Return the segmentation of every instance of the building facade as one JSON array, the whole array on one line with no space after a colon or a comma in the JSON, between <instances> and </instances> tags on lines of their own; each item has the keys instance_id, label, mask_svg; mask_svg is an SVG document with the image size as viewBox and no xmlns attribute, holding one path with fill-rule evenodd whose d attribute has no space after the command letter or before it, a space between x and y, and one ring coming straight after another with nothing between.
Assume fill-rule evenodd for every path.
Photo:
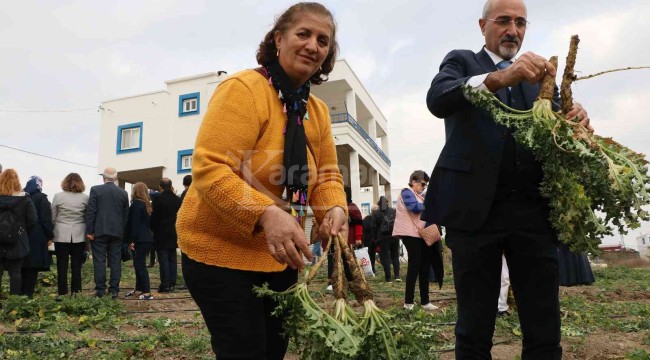
<instances>
[{"instance_id":1,"label":"building facade","mask_svg":"<svg viewBox=\"0 0 650 360\"><path fill-rule=\"evenodd\" d=\"M636 238L637 243L637 247L639 254L640 258L641 258L647 261L650 261L650 233L644 233L637 237Z\"/></svg>"},{"instance_id":2,"label":"building facade","mask_svg":"<svg viewBox=\"0 0 650 360\"><path fill-rule=\"evenodd\" d=\"M110 165L118 170L118 180L121 187L128 189L131 184L141 181L156 190L161 177L170 177L177 192L182 191L182 178L191 172L193 149L197 133L211 97L216 88L228 75L223 71L219 71L166 81L165 90L104 101L101 105L100 146L99 152L98 173ZM387 121L346 61L338 60L328 82L312 87L312 93L323 100L329 107L338 160L345 184L352 188L353 201L360 203L363 188L367 188L372 202L376 203L380 195L390 196L390 163L388 145Z\"/></svg>"}]
</instances>

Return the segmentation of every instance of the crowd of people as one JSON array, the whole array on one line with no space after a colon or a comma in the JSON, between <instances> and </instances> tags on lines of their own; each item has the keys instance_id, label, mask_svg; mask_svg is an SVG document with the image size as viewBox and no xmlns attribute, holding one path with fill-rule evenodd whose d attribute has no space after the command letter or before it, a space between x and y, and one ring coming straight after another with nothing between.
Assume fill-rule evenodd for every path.
<instances>
[{"instance_id":1,"label":"crowd of people","mask_svg":"<svg viewBox=\"0 0 650 360\"><path fill-rule=\"evenodd\" d=\"M155 197L143 183L134 184L129 205L127 193L115 185L116 171L110 167L103 172L104 184L92 187L87 197L79 175L68 174L51 205L42 191L42 179L32 176L23 189L14 170L8 169L0 175L0 208L10 208L17 226L0 227L11 235L0 237L0 278L5 268L10 274L10 293L31 296L37 272L50 267L47 244L54 241L61 296L68 292L66 279L69 256L72 274L72 294L81 291L80 266L89 245L92 250L96 296L118 297L124 244L135 251L136 289L128 294L146 300L152 297L145 259L154 248L160 261L161 282L158 292L172 291L176 285L176 245L180 246L184 280L209 329L213 351L219 359L283 359L289 340L282 336L282 312L273 299L257 297L252 288L266 283L273 291L284 291L298 282L298 271L314 258L304 231L307 207L311 207L315 220L312 239L324 247L331 236L344 236L350 246L368 246L374 272L377 250L386 281L400 281L399 241L403 242L409 254L403 308L415 309L415 286L419 278L420 304L424 310L436 310L429 298L430 279L442 286L443 275L441 232L445 227L445 243L451 250L458 311L455 354L458 359L489 359L497 313L507 311L498 306L501 287L513 286L523 335L522 359L560 359L559 271L572 265L559 266L557 235L548 222L549 207L538 188L543 175L541 165L527 149L515 142L511 129L497 124L489 114L469 102L468 88L489 91L513 109L530 110L545 74L555 75L557 69L543 57L529 51L517 57L527 29L527 9L523 0L486 0L478 25L486 43L479 51L453 50L443 60L425 99L431 114L445 121L446 141L432 174L415 170L400 193L394 209L384 196L365 220L343 185L327 104L310 94L310 87L327 81L338 55L337 26L331 11L315 2L295 4L279 16L260 43L255 57L260 67L236 73L218 85L199 129L193 156L194 183L177 199L169 179L161 179L159 192ZM592 131L586 110L576 101L566 116ZM106 263L112 272L106 289ZM12 222L3 214L0 225ZM571 261L584 265L584 256ZM590 283L594 279L586 276L579 281ZM561 102L556 90L555 106Z\"/></svg>"},{"instance_id":2,"label":"crowd of people","mask_svg":"<svg viewBox=\"0 0 650 360\"><path fill-rule=\"evenodd\" d=\"M84 193L86 186L78 173L70 173L61 182L61 192L56 193L50 202L47 195L43 193L43 179L37 176L31 176L23 188L15 169L0 169L0 283L5 269L9 274L10 294L32 297L36 288L38 273L50 270L53 253L56 259L58 297L81 294L82 288L82 266L90 257L93 261L95 296L102 297L109 294L114 300L119 297L122 263L126 252L132 258L136 277L135 289L125 296L136 296L143 300L153 300L146 262L147 255L154 249L159 260L161 282L157 292L164 293L173 291L176 285L177 270L176 259L177 244L175 226L176 216L182 201L173 191L171 179L160 179L159 191L151 190L141 181L133 185L130 201L126 191L116 186L117 170L108 167L102 175L104 184L91 187L89 196ZM187 189L191 183L191 175L187 175L183 182ZM108 289L106 285L106 270L107 264L110 270Z\"/></svg>"}]
</instances>

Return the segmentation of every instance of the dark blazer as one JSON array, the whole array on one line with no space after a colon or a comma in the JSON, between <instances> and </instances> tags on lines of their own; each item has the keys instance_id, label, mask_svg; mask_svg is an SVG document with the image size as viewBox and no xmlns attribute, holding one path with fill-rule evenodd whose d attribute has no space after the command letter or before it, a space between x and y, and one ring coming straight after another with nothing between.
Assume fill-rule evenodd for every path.
<instances>
[{"instance_id":1,"label":"dark blazer","mask_svg":"<svg viewBox=\"0 0 650 360\"><path fill-rule=\"evenodd\" d=\"M30 195L32 201L35 207L37 215L37 222L29 233L30 252L22 264L22 268L34 269L42 271L49 271L51 263L51 257L48 251L48 247L47 242L54 238L51 210L51 205L46 195L39 191Z\"/></svg>"},{"instance_id":2,"label":"dark blazer","mask_svg":"<svg viewBox=\"0 0 650 360\"><path fill-rule=\"evenodd\" d=\"M170 190L164 190L152 200L153 211L151 217L151 228L154 234L154 248L157 250L172 249L177 248L177 235L175 226L177 218L177 213L181 205L181 199Z\"/></svg>"},{"instance_id":3,"label":"dark blazer","mask_svg":"<svg viewBox=\"0 0 650 360\"><path fill-rule=\"evenodd\" d=\"M125 225L128 219L128 211L129 205L127 192L111 182L91 187L86 216L86 234L94 234L95 237L106 236L111 236L123 238Z\"/></svg>"},{"instance_id":4,"label":"dark blazer","mask_svg":"<svg viewBox=\"0 0 650 360\"><path fill-rule=\"evenodd\" d=\"M17 243L11 247L4 248L0 248L0 258L4 257L9 260L13 260L22 259L27 256L30 250L29 243L29 235L37 225L37 216L35 207L29 195L12 196L8 195L0 195L0 210L8 208L12 208L18 219L18 224L27 231L22 232Z\"/></svg>"},{"instance_id":5,"label":"dark blazer","mask_svg":"<svg viewBox=\"0 0 650 360\"><path fill-rule=\"evenodd\" d=\"M427 105L432 114L440 118L444 118L445 124L446 142L434 168L425 199L425 209L422 214L421 219L427 222L468 231L477 231L486 220L495 195L504 145L508 131L506 127L495 123L486 111L476 108L465 98L462 86L473 76L496 71L497 67L483 48L478 54L468 50L454 50L445 57L440 67L439 73L434 77L427 95ZM515 93L523 94L523 104L517 104L520 109L531 109L539 91L539 84L524 82L512 88L513 97ZM507 101L507 88L498 90L496 95L503 103ZM556 87L555 102L560 103Z\"/></svg>"},{"instance_id":6,"label":"dark blazer","mask_svg":"<svg viewBox=\"0 0 650 360\"><path fill-rule=\"evenodd\" d=\"M151 215L147 213L145 204L139 200L133 200L129 210L129 215L126 228L125 239L127 243L153 243L153 238L151 230Z\"/></svg>"}]
</instances>

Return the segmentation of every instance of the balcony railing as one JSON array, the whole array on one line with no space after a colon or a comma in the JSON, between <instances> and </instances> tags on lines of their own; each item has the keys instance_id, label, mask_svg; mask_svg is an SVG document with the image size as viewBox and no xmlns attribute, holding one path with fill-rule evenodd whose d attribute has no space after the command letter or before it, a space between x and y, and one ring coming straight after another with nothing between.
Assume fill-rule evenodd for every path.
<instances>
[{"instance_id":1,"label":"balcony railing","mask_svg":"<svg viewBox=\"0 0 650 360\"><path fill-rule=\"evenodd\" d=\"M339 113L337 114L331 114L331 119L332 123L347 123L351 125L366 141L378 154L389 166L391 166L391 162L389 158L369 135L353 117L348 113Z\"/></svg>"}]
</instances>

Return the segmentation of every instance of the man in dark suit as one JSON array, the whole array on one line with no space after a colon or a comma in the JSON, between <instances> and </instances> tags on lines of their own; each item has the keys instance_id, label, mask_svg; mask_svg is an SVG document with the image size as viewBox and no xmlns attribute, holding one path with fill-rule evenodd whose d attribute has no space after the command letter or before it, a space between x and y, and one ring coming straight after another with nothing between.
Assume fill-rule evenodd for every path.
<instances>
[{"instance_id":1,"label":"man in dark suit","mask_svg":"<svg viewBox=\"0 0 650 360\"><path fill-rule=\"evenodd\" d=\"M514 59L523 41L527 25L527 10L522 0L487 0L479 24L485 39L485 47L477 53L467 50L454 50L445 57L427 95L427 106L434 116L445 119L446 143L435 166L425 201L423 220L445 226L447 231L446 240L451 252L458 307L458 320L456 326L456 359L490 359L500 281L502 253L507 258L512 285L518 307L523 335L522 359L561 359L558 289L557 233L549 226L547 202L540 197L539 188L543 175L540 165L529 151L515 142L510 129L495 123L487 112L473 106L468 100L464 85L493 92L505 103L516 109L531 109L539 90L539 83L546 73L555 75L555 69L547 60L529 51ZM582 124L589 127L586 111L577 102L566 118L579 118Z\"/></svg>"},{"instance_id":2,"label":"man in dark suit","mask_svg":"<svg viewBox=\"0 0 650 360\"><path fill-rule=\"evenodd\" d=\"M151 228L154 234L154 247L156 250L159 262L161 282L158 291L164 293L173 291L176 284L177 272L177 256L176 252L177 244L177 235L175 226L177 217L177 213L181 205L181 199L172 191L172 181L167 178L162 178L159 185L161 193L153 199L152 204L153 209L151 217Z\"/></svg>"},{"instance_id":3,"label":"man in dark suit","mask_svg":"<svg viewBox=\"0 0 650 360\"><path fill-rule=\"evenodd\" d=\"M128 218L128 196L125 190L115 185L117 178L117 171L113 168L106 168L102 176L104 184L91 187L86 216L86 235L91 244L93 259L96 296L101 297L106 294L106 264L107 256L110 269L109 291L113 300L118 297L121 274L121 251L125 226Z\"/></svg>"}]
</instances>

